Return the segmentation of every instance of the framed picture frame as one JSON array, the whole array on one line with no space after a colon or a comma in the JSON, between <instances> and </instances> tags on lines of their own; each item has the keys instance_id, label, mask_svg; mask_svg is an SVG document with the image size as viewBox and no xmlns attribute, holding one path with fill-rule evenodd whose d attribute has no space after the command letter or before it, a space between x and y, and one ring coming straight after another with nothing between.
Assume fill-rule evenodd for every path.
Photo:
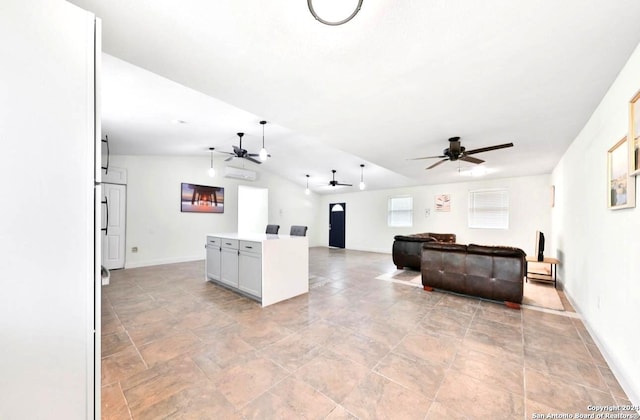
<instances>
[{"instance_id":1,"label":"framed picture frame","mask_svg":"<svg viewBox=\"0 0 640 420\"><path fill-rule=\"evenodd\" d=\"M435 210L438 212L450 212L451 210L451 206L450 195L448 194L440 194L435 196Z\"/></svg>"},{"instance_id":2,"label":"framed picture frame","mask_svg":"<svg viewBox=\"0 0 640 420\"><path fill-rule=\"evenodd\" d=\"M608 179L607 181L608 208L613 209L619 209L635 207L635 179L630 176L629 157L630 149L628 146L628 138L626 135L608 150L608 162L607 167Z\"/></svg>"},{"instance_id":3,"label":"framed picture frame","mask_svg":"<svg viewBox=\"0 0 640 420\"><path fill-rule=\"evenodd\" d=\"M632 98L629 104L629 148L629 159L631 171L631 175L636 176L640 174L640 89Z\"/></svg>"},{"instance_id":4,"label":"framed picture frame","mask_svg":"<svg viewBox=\"0 0 640 420\"><path fill-rule=\"evenodd\" d=\"M224 188L186 183L181 183L181 196L180 200L181 206L181 212L208 213L224 213Z\"/></svg>"}]
</instances>

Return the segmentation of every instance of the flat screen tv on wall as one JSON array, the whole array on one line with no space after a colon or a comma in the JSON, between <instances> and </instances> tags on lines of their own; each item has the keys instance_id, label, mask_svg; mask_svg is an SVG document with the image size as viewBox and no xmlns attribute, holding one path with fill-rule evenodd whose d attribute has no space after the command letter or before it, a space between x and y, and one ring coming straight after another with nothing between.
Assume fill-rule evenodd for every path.
<instances>
[{"instance_id":1,"label":"flat screen tv on wall","mask_svg":"<svg viewBox=\"0 0 640 420\"><path fill-rule=\"evenodd\" d=\"M543 233L539 231L536 232L535 255L537 256L537 260L541 262L542 261L544 260L544 256L545 238Z\"/></svg>"},{"instance_id":2,"label":"flat screen tv on wall","mask_svg":"<svg viewBox=\"0 0 640 420\"><path fill-rule=\"evenodd\" d=\"M224 187L218 187L199 185L187 183L181 183L181 212L211 213L224 213Z\"/></svg>"}]
</instances>

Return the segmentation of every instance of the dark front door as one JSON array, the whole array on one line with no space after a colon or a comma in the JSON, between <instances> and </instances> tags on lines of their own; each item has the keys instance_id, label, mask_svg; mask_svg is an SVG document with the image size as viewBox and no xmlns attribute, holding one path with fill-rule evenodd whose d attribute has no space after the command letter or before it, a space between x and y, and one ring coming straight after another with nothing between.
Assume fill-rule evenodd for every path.
<instances>
[{"instance_id":1,"label":"dark front door","mask_svg":"<svg viewBox=\"0 0 640 420\"><path fill-rule=\"evenodd\" d=\"M346 208L346 203L331 203L329 206L329 219L330 223L329 228L329 246L341 248L345 248L345 230Z\"/></svg>"}]
</instances>

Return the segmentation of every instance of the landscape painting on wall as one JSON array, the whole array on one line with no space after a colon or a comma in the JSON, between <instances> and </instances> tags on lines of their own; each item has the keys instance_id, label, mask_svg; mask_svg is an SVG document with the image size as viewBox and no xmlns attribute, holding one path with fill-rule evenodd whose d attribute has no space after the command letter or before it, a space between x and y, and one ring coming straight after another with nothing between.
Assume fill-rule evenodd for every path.
<instances>
[{"instance_id":1,"label":"landscape painting on wall","mask_svg":"<svg viewBox=\"0 0 640 420\"><path fill-rule=\"evenodd\" d=\"M627 137L625 136L612 147L608 152L608 207L611 209L617 209L635 207L635 184L634 179L629 177L629 149L627 145Z\"/></svg>"},{"instance_id":2,"label":"landscape painting on wall","mask_svg":"<svg viewBox=\"0 0 640 420\"><path fill-rule=\"evenodd\" d=\"M216 187L199 185L186 183L181 183L181 211L184 212L209 213L224 213L224 187Z\"/></svg>"}]
</instances>

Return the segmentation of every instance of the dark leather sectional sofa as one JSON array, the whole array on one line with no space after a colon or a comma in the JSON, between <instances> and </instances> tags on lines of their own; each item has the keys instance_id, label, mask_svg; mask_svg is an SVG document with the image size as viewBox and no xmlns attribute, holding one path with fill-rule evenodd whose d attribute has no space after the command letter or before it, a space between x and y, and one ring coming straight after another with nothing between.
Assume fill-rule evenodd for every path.
<instances>
[{"instance_id":1,"label":"dark leather sectional sofa","mask_svg":"<svg viewBox=\"0 0 640 420\"><path fill-rule=\"evenodd\" d=\"M398 269L409 268L416 270L421 270L421 264L422 244L428 242L436 242L455 243L457 235L448 233L444 234L427 232L410 235L399 235L395 236L392 251L392 255L393 261Z\"/></svg>"},{"instance_id":2,"label":"dark leather sectional sofa","mask_svg":"<svg viewBox=\"0 0 640 420\"><path fill-rule=\"evenodd\" d=\"M526 255L524 251L518 248L495 246L468 245L431 242L422 243L421 272L424 290L441 289L498 301L503 301L509 306L518 308L523 298L523 284L526 271Z\"/></svg>"}]
</instances>

